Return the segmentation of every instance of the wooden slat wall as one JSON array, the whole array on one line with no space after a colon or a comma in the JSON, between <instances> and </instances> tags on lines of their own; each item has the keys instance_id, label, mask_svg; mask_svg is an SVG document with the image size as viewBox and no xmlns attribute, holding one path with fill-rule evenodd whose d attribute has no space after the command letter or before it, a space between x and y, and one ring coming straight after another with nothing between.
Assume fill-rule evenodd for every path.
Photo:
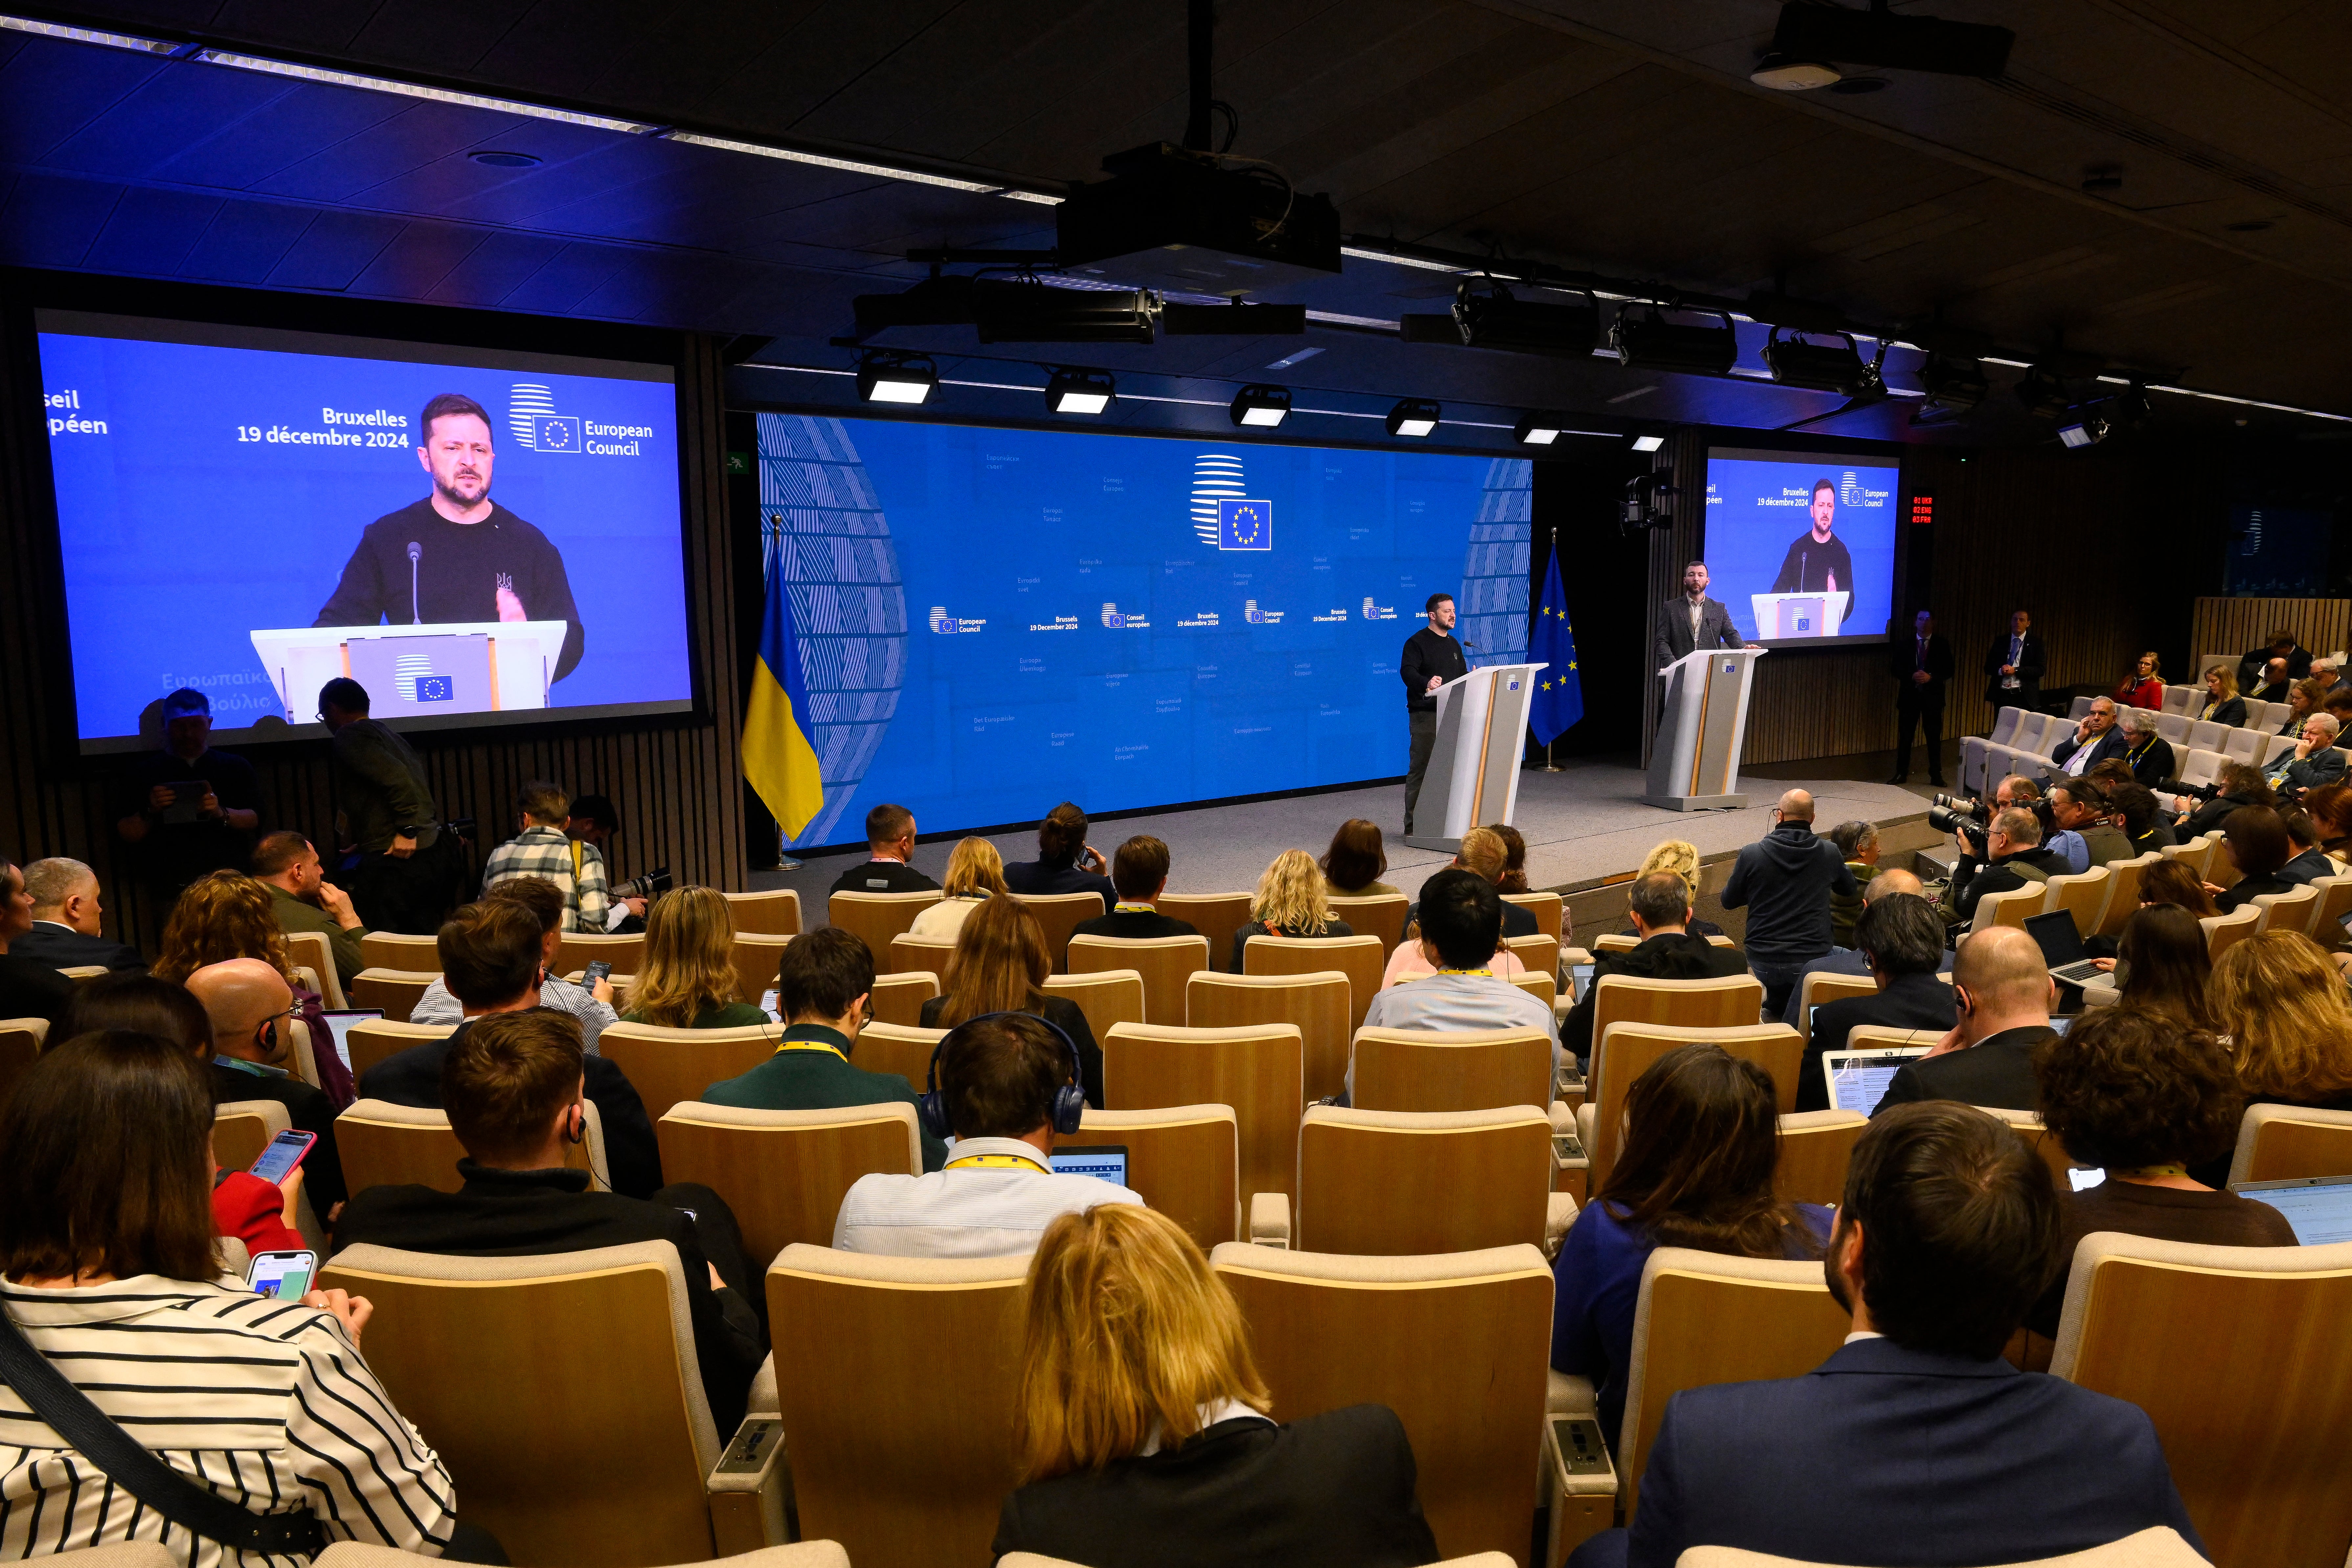
<instances>
[{"instance_id":1,"label":"wooden slat wall","mask_svg":"<svg viewBox=\"0 0 2352 1568\"><path fill-rule=\"evenodd\" d=\"M413 736L444 813L478 817L483 850L512 835L516 794L526 778L551 777L576 793L604 793L614 799L624 820L615 856L621 876L667 865L677 879L740 890L747 873L740 771L736 605L724 476L723 374L715 340L688 338L680 368L681 449L685 452L688 615L698 633L697 670L709 716L664 721L593 721L577 730L443 732ZM57 580L43 430L28 334L8 342L0 355L0 523L5 523L0 600L0 853L23 861L58 854L85 860L100 870L110 928L152 950L162 919L114 862L115 759L76 757L57 700L68 679L59 618L41 585ZM243 748L260 777L263 827L299 827L323 845L331 841L332 805L324 743L300 742Z\"/></svg>"},{"instance_id":2,"label":"wooden slat wall","mask_svg":"<svg viewBox=\"0 0 2352 1568\"><path fill-rule=\"evenodd\" d=\"M2292 629L2303 647L2316 654L2346 650L2352 642L2352 599L2200 597L2194 602L2190 657L2217 652L2235 657L2270 643L2274 630ZM2172 673L2168 666L2169 679L2185 681L2186 676Z\"/></svg>"}]
</instances>

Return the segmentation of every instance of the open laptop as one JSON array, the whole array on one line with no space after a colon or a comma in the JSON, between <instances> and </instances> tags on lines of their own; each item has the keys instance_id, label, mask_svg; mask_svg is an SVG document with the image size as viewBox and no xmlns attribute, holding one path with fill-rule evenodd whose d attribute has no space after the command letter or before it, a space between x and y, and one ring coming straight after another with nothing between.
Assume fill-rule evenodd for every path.
<instances>
[{"instance_id":1,"label":"open laptop","mask_svg":"<svg viewBox=\"0 0 2352 1568\"><path fill-rule=\"evenodd\" d=\"M324 1010L323 1016L332 1036L335 1050L348 1071L351 1065L351 1055L348 1044L348 1035L351 1028L357 1024L381 1020L384 1016L383 1010Z\"/></svg>"},{"instance_id":2,"label":"open laptop","mask_svg":"<svg viewBox=\"0 0 2352 1568\"><path fill-rule=\"evenodd\" d=\"M2300 1245L2316 1246L2352 1241L2352 1175L2231 1184L2230 1192L2267 1204L2284 1213Z\"/></svg>"},{"instance_id":3,"label":"open laptop","mask_svg":"<svg viewBox=\"0 0 2352 1568\"><path fill-rule=\"evenodd\" d=\"M1123 1186L1127 1182L1129 1150L1126 1145L1063 1145L1054 1149L1049 1155L1050 1167L1055 1173L1092 1176Z\"/></svg>"},{"instance_id":4,"label":"open laptop","mask_svg":"<svg viewBox=\"0 0 2352 1568\"><path fill-rule=\"evenodd\" d=\"M1866 1116L1874 1112L1899 1068L1909 1060L1924 1056L1931 1047L1930 1043L1916 1046L1825 1052L1822 1057L1830 1109L1857 1111Z\"/></svg>"},{"instance_id":5,"label":"open laptop","mask_svg":"<svg viewBox=\"0 0 2352 1568\"><path fill-rule=\"evenodd\" d=\"M2053 978L2062 984L2080 985L2091 980L2103 978L2106 973L2087 956L2073 915L2063 910L2028 917L2023 924L2042 952Z\"/></svg>"}]
</instances>

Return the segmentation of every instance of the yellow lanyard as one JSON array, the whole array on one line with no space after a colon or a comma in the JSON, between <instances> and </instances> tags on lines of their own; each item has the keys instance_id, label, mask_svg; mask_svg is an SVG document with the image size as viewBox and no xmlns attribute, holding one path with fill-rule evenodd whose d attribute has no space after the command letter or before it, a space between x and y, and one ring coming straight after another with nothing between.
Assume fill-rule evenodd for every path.
<instances>
[{"instance_id":1,"label":"yellow lanyard","mask_svg":"<svg viewBox=\"0 0 2352 1568\"><path fill-rule=\"evenodd\" d=\"M2172 1163L2126 1170L2118 1170L2115 1173L2121 1176L2146 1179L2163 1177L2187 1178L2189 1173L2185 1165L2178 1163Z\"/></svg>"},{"instance_id":2,"label":"yellow lanyard","mask_svg":"<svg viewBox=\"0 0 2352 1568\"><path fill-rule=\"evenodd\" d=\"M949 1170L971 1166L1021 1167L1025 1166L1041 1173L1051 1173L1049 1170L1034 1160L1013 1155L989 1153L964 1157L948 1162L943 1168Z\"/></svg>"},{"instance_id":3,"label":"yellow lanyard","mask_svg":"<svg viewBox=\"0 0 2352 1568\"><path fill-rule=\"evenodd\" d=\"M1494 977L1494 972L1491 967L1475 969L1451 969L1442 968L1434 972L1438 974L1475 977Z\"/></svg>"},{"instance_id":4,"label":"yellow lanyard","mask_svg":"<svg viewBox=\"0 0 2352 1568\"><path fill-rule=\"evenodd\" d=\"M836 1047L818 1042L788 1042L779 1046L777 1054L792 1051L819 1051L832 1053L846 1062L847 1057Z\"/></svg>"}]
</instances>

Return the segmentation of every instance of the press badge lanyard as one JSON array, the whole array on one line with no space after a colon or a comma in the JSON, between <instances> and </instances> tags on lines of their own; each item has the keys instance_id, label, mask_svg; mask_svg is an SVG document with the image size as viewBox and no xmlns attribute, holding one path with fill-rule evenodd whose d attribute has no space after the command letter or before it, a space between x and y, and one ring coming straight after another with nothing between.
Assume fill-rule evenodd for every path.
<instances>
[{"instance_id":1,"label":"press badge lanyard","mask_svg":"<svg viewBox=\"0 0 2352 1568\"><path fill-rule=\"evenodd\" d=\"M1494 972L1490 966L1475 969L1457 969L1443 968L1435 971L1436 974L1474 977L1494 977Z\"/></svg>"},{"instance_id":2,"label":"press badge lanyard","mask_svg":"<svg viewBox=\"0 0 2352 1568\"><path fill-rule=\"evenodd\" d=\"M778 1054L789 1051L820 1051L833 1054L846 1062L847 1057L836 1047L819 1042L786 1042L779 1046Z\"/></svg>"}]
</instances>

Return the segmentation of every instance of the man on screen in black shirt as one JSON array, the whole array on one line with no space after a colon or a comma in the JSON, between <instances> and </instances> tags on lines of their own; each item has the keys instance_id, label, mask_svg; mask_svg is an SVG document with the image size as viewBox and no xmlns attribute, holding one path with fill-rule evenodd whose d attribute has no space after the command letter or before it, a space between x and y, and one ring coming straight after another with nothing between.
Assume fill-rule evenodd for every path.
<instances>
[{"instance_id":1,"label":"man on screen in black shirt","mask_svg":"<svg viewBox=\"0 0 2352 1568\"><path fill-rule=\"evenodd\" d=\"M1854 613L1853 570L1846 545L1832 534L1837 493L1835 482L1826 477L1816 479L1811 497L1811 527L1790 544L1770 593L1844 592L1849 595L1840 624Z\"/></svg>"},{"instance_id":2,"label":"man on screen in black shirt","mask_svg":"<svg viewBox=\"0 0 2352 1568\"><path fill-rule=\"evenodd\" d=\"M346 564L337 588L313 624L320 626L562 620L569 626L551 679L560 680L578 666L585 639L562 555L542 532L489 499L494 457L489 418L480 405L461 394L442 394L424 407L417 456L433 480L429 496L371 523Z\"/></svg>"}]
</instances>

